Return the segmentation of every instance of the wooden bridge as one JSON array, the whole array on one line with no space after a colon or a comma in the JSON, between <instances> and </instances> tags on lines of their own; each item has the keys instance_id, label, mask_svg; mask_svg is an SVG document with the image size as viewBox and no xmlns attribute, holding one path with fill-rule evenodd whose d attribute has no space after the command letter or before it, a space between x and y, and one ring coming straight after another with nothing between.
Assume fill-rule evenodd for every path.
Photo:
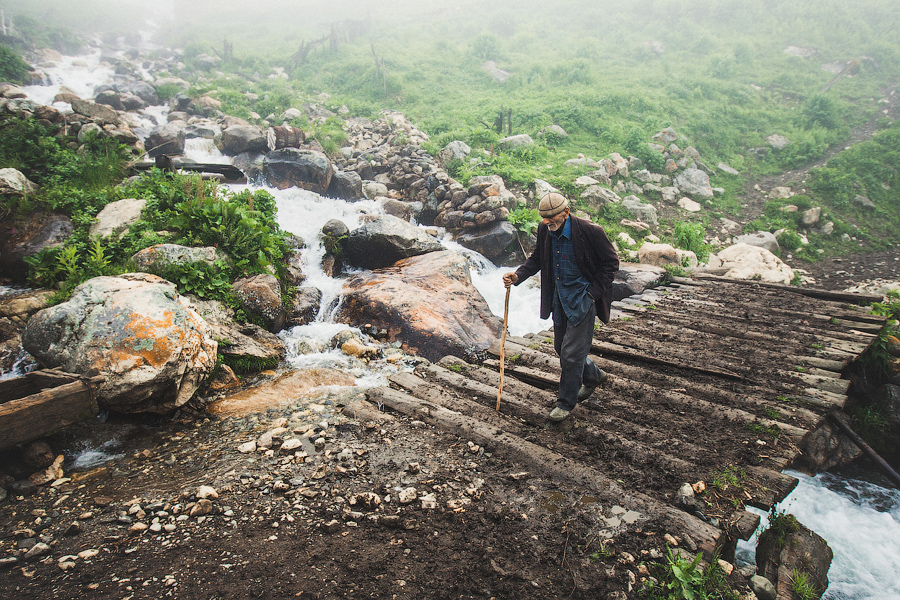
<instances>
[{"instance_id":1,"label":"wooden bridge","mask_svg":"<svg viewBox=\"0 0 900 600\"><path fill-rule=\"evenodd\" d=\"M669 285L614 304L614 321L596 331L591 357L610 377L587 403L582 403L562 425L546 419L556 400L559 367L550 332L507 338L504 384L499 413L495 408L499 379L499 341L489 349L490 356L476 365L453 357L390 377L390 385L369 391L370 400L465 437L561 485L572 485L614 509L606 535L613 537L630 529L658 529L684 537L690 548L710 553L724 544L726 557L738 539L748 539L759 524L759 516L745 510L746 505L768 510L786 497L798 481L780 472L798 458L800 441L831 411L845 406L850 380L841 378L846 367L868 348L885 321L861 306L876 298L719 278L679 279ZM676 505L674 498L682 484L702 482L707 486L695 503Z\"/></svg>"}]
</instances>

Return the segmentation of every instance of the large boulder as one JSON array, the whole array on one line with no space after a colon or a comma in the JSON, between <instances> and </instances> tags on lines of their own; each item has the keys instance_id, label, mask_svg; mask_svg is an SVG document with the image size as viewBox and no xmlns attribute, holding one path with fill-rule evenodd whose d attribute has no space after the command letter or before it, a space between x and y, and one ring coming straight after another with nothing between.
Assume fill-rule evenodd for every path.
<instances>
[{"instance_id":1,"label":"large boulder","mask_svg":"<svg viewBox=\"0 0 900 600\"><path fill-rule=\"evenodd\" d=\"M674 265L681 266L681 261L677 251L674 247L669 244L660 244L646 242L638 250L638 259L641 264L652 265L658 267L664 267L667 265Z\"/></svg>"},{"instance_id":2,"label":"large boulder","mask_svg":"<svg viewBox=\"0 0 900 600\"><path fill-rule=\"evenodd\" d=\"M168 412L188 401L212 370L216 362L217 344L208 325L190 306L187 300L178 294L174 285L154 275L133 272L117 277L100 277L89 280L77 287L69 301L40 311L28 321L22 339L23 347L46 366L88 376L101 375L106 377L98 392L98 402L102 408L123 412Z\"/></svg>"},{"instance_id":3,"label":"large boulder","mask_svg":"<svg viewBox=\"0 0 900 600\"><path fill-rule=\"evenodd\" d=\"M249 124L238 124L225 128L222 132L220 142L217 138L217 146L222 153L230 156L234 156L246 152L264 152L268 151L268 147L265 130L257 126Z\"/></svg>"},{"instance_id":4,"label":"large boulder","mask_svg":"<svg viewBox=\"0 0 900 600\"><path fill-rule=\"evenodd\" d=\"M592 184L587 187L580 195L581 201L585 203L588 209L597 210L611 203L618 203L622 201L621 197L612 190L601 186Z\"/></svg>"},{"instance_id":5,"label":"large boulder","mask_svg":"<svg viewBox=\"0 0 900 600\"><path fill-rule=\"evenodd\" d=\"M384 215L370 221L350 232L344 243L344 256L348 264L367 269L375 269L389 266L402 259L442 250L443 246L436 240L421 229L401 219L388 215Z\"/></svg>"},{"instance_id":6,"label":"large boulder","mask_svg":"<svg viewBox=\"0 0 900 600\"><path fill-rule=\"evenodd\" d=\"M736 244L721 251L715 255L716 261L711 259L709 264L712 268L720 266L728 269L724 276L730 278L747 280L752 279L772 283L789 284L794 278L794 271L776 256L766 249L744 244Z\"/></svg>"},{"instance_id":7,"label":"large boulder","mask_svg":"<svg viewBox=\"0 0 900 600\"><path fill-rule=\"evenodd\" d=\"M781 523L777 531L771 527L760 535L756 551L757 573L772 583L775 589L776 598L795 598L792 584L797 573L804 573L810 586L820 595L828 587L829 581L827 576L833 557L833 552L824 539L798 522L793 515L780 515Z\"/></svg>"},{"instance_id":8,"label":"large boulder","mask_svg":"<svg viewBox=\"0 0 900 600\"><path fill-rule=\"evenodd\" d=\"M471 153L471 148L463 141L456 140L449 143L438 153L437 158L440 164L446 169L453 161L466 161Z\"/></svg>"},{"instance_id":9,"label":"large boulder","mask_svg":"<svg viewBox=\"0 0 900 600\"><path fill-rule=\"evenodd\" d=\"M27 196L34 195L39 191L39 187L28 179L19 171L13 168L4 168L0 170L0 195Z\"/></svg>"},{"instance_id":10,"label":"large boulder","mask_svg":"<svg viewBox=\"0 0 900 600\"><path fill-rule=\"evenodd\" d=\"M614 302L633 295L641 294L644 290L657 287L665 282L668 278L668 273L664 268L645 264L623 264L615 275L612 287L612 298Z\"/></svg>"},{"instance_id":11,"label":"large boulder","mask_svg":"<svg viewBox=\"0 0 900 600\"><path fill-rule=\"evenodd\" d=\"M358 173L354 171L343 171L339 170L334 172L329 186L326 195L330 197L351 201L357 201L365 198L362 179Z\"/></svg>"},{"instance_id":12,"label":"large boulder","mask_svg":"<svg viewBox=\"0 0 900 600\"><path fill-rule=\"evenodd\" d=\"M75 97L71 98L72 111L87 118L100 125L111 124L115 124L119 122L119 115L117 111L111 107Z\"/></svg>"},{"instance_id":13,"label":"large boulder","mask_svg":"<svg viewBox=\"0 0 900 600\"><path fill-rule=\"evenodd\" d=\"M696 200L710 200L715 196L707 173L699 169L686 169L678 174L675 178L674 185L684 194Z\"/></svg>"},{"instance_id":14,"label":"large boulder","mask_svg":"<svg viewBox=\"0 0 900 600\"><path fill-rule=\"evenodd\" d=\"M230 363L243 366L237 369L242 372L256 371L276 366L286 355L286 345L279 337L254 324L246 323L241 325L233 324L229 325L219 324L211 326L215 338L223 342L220 352Z\"/></svg>"},{"instance_id":15,"label":"large boulder","mask_svg":"<svg viewBox=\"0 0 900 600\"><path fill-rule=\"evenodd\" d=\"M181 120L175 120L154 128L149 133L144 143L149 157L153 158L159 155L179 155L184 153L186 135L185 130L186 123Z\"/></svg>"},{"instance_id":16,"label":"large boulder","mask_svg":"<svg viewBox=\"0 0 900 600\"><path fill-rule=\"evenodd\" d=\"M285 189L291 187L300 187L323 195L327 193L334 172L332 164L326 155L315 150L292 148L285 148L268 152L263 161L263 176L268 184L279 189Z\"/></svg>"},{"instance_id":17,"label":"large boulder","mask_svg":"<svg viewBox=\"0 0 900 600\"><path fill-rule=\"evenodd\" d=\"M499 139L496 143L499 148L507 150L525 146L531 146L535 144L534 140L527 134L518 134L516 135L510 136Z\"/></svg>"},{"instance_id":18,"label":"large boulder","mask_svg":"<svg viewBox=\"0 0 900 600\"><path fill-rule=\"evenodd\" d=\"M247 312L262 317L269 331L276 333L284 328L287 316L282 302L280 285L277 279L269 274L259 274L249 277L241 278L234 281L233 286L234 292Z\"/></svg>"},{"instance_id":19,"label":"large boulder","mask_svg":"<svg viewBox=\"0 0 900 600\"><path fill-rule=\"evenodd\" d=\"M131 224L139 220L147 200L130 198L109 203L97 214L95 223L91 225L90 236L108 237L113 235L117 236L127 231Z\"/></svg>"},{"instance_id":20,"label":"large boulder","mask_svg":"<svg viewBox=\"0 0 900 600\"><path fill-rule=\"evenodd\" d=\"M156 105L160 104L160 100L155 88L150 83L143 81L133 80L113 84L115 90L123 94L130 94L139 97L142 101L148 105Z\"/></svg>"},{"instance_id":21,"label":"large boulder","mask_svg":"<svg viewBox=\"0 0 900 600\"><path fill-rule=\"evenodd\" d=\"M773 233L765 231L759 231L754 233L737 236L732 239L734 244L744 244L763 248L774 254L780 250L780 246L775 235Z\"/></svg>"},{"instance_id":22,"label":"large boulder","mask_svg":"<svg viewBox=\"0 0 900 600\"><path fill-rule=\"evenodd\" d=\"M228 262L230 260L226 253L215 247L190 247L174 244L158 244L141 250L132 256L132 260L141 271L154 272L175 265L180 265L198 262L203 262L211 265L218 261Z\"/></svg>"},{"instance_id":23,"label":"large boulder","mask_svg":"<svg viewBox=\"0 0 900 600\"><path fill-rule=\"evenodd\" d=\"M0 273L19 282L25 282L28 275L28 266L23 260L45 248L61 246L73 232L73 225L68 216L52 213L37 212L31 214L22 221L14 223L6 222L0 225Z\"/></svg>"},{"instance_id":24,"label":"large boulder","mask_svg":"<svg viewBox=\"0 0 900 600\"><path fill-rule=\"evenodd\" d=\"M466 232L458 236L456 240L459 244L467 248L478 252L489 259L493 260L501 256L506 248L516 239L516 231L512 224L507 221L500 221L485 229Z\"/></svg>"},{"instance_id":25,"label":"large boulder","mask_svg":"<svg viewBox=\"0 0 900 600\"><path fill-rule=\"evenodd\" d=\"M371 324L378 328L387 330L391 341L400 340L406 350L434 361L450 354L462 357L484 350L500 336L502 325L501 320L492 314L485 300L472 284L466 258L449 250L413 257L397 262L392 268L362 273L348 280L343 289L344 300L337 317L338 321L350 324Z\"/></svg>"},{"instance_id":26,"label":"large boulder","mask_svg":"<svg viewBox=\"0 0 900 600\"><path fill-rule=\"evenodd\" d=\"M636 196L630 195L624 198L621 203L622 207L626 209L631 216L652 227L656 227L658 223L657 209L652 204L644 203Z\"/></svg>"}]
</instances>

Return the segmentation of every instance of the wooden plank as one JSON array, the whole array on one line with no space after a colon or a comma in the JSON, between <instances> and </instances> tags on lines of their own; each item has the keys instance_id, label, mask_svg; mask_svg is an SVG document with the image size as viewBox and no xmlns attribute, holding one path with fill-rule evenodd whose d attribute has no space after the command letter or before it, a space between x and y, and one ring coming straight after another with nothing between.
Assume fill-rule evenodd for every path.
<instances>
[{"instance_id":1,"label":"wooden plank","mask_svg":"<svg viewBox=\"0 0 900 600\"><path fill-rule=\"evenodd\" d=\"M614 432L606 431L589 423L579 423L580 433L587 438L588 445L600 447L616 447L635 464L656 465L666 470L687 474L693 472L693 465L682 459L627 438ZM496 396L496 386L485 384L449 370L439 365L431 365L423 369L423 374L429 374L429 379L481 398L487 405L470 402L481 408L490 409L490 403ZM504 393L501 399L501 411L508 412L532 425L544 425L547 421L548 407L521 400L515 396ZM391 383L398 383L412 394L424 399L431 399L441 396L434 389L433 383L428 383L409 374L401 374L389 377ZM465 414L472 414L466 410Z\"/></svg>"},{"instance_id":2,"label":"wooden plank","mask_svg":"<svg viewBox=\"0 0 900 600\"><path fill-rule=\"evenodd\" d=\"M746 466L745 469L761 487L755 490L748 501L748 505L767 511L785 499L800 481L794 477L762 467L754 466Z\"/></svg>"},{"instance_id":3,"label":"wooden plank","mask_svg":"<svg viewBox=\"0 0 900 600\"><path fill-rule=\"evenodd\" d=\"M94 416L100 411L87 382L79 380L75 382L42 391L27 397L13 400L0 404L0 429L3 433L0 443L0 450L11 448L21 443L25 443L56 432L69 425ZM104 381L103 377L90 378L90 385L97 386Z\"/></svg>"},{"instance_id":4,"label":"wooden plank","mask_svg":"<svg viewBox=\"0 0 900 600\"><path fill-rule=\"evenodd\" d=\"M834 291L816 288L809 288L749 280L741 280L706 274L698 273L691 276L694 278L708 280L724 284L753 286L797 294L814 298L863 305L867 305L873 302L881 302L884 297L877 295Z\"/></svg>"},{"instance_id":5,"label":"wooden plank","mask_svg":"<svg viewBox=\"0 0 900 600\"><path fill-rule=\"evenodd\" d=\"M676 531L690 536L704 552L714 553L723 535L722 531L687 513L638 492L629 492L597 470L499 429L487 426L478 420L421 400L403 392L383 387L368 390L367 395L371 401L388 406L398 411L464 437L550 478L565 482L600 498L603 502L616 504L639 513L637 522L641 523L649 521L656 517L669 520Z\"/></svg>"},{"instance_id":6,"label":"wooden plank","mask_svg":"<svg viewBox=\"0 0 900 600\"><path fill-rule=\"evenodd\" d=\"M759 527L761 517L757 514L746 511L741 511L735 514L735 521L728 527L728 531L733 532L736 538L744 540L749 540Z\"/></svg>"}]
</instances>

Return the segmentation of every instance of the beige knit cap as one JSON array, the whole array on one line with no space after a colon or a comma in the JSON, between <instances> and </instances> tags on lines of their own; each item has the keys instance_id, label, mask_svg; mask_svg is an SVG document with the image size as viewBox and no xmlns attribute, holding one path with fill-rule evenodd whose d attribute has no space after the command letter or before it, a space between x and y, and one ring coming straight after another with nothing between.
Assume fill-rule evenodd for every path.
<instances>
[{"instance_id":1,"label":"beige knit cap","mask_svg":"<svg viewBox=\"0 0 900 600\"><path fill-rule=\"evenodd\" d=\"M547 193L541 200L539 204L538 211L541 217L546 218L552 217L560 213L568 207L568 200L560 194L556 193Z\"/></svg>"}]
</instances>

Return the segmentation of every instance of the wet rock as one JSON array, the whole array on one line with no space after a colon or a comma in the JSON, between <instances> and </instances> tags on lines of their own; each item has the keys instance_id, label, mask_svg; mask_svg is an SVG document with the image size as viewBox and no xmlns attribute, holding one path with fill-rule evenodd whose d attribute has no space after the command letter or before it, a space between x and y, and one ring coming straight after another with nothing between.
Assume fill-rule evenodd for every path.
<instances>
[{"instance_id":1,"label":"wet rock","mask_svg":"<svg viewBox=\"0 0 900 600\"><path fill-rule=\"evenodd\" d=\"M333 175L327 191L325 195L329 197L347 200L348 201L357 201L365 198L362 179L359 174L353 171L346 171L336 170Z\"/></svg>"},{"instance_id":2,"label":"wet rock","mask_svg":"<svg viewBox=\"0 0 900 600\"><path fill-rule=\"evenodd\" d=\"M307 286L298 288L294 294L292 306L288 321L289 326L293 326L304 325L314 321L317 317L321 306L322 292L314 287Z\"/></svg>"},{"instance_id":3,"label":"wet rock","mask_svg":"<svg viewBox=\"0 0 900 600\"><path fill-rule=\"evenodd\" d=\"M491 260L498 259L516 238L516 228L507 221L500 221L485 229L467 232L458 236L456 240L460 245L478 252Z\"/></svg>"},{"instance_id":4,"label":"wet rock","mask_svg":"<svg viewBox=\"0 0 900 600\"><path fill-rule=\"evenodd\" d=\"M389 341L400 340L405 347L430 360L437 360L448 354L461 356L487 348L499 336L501 323L491 312L483 298L472 284L466 260L458 254L444 251L406 259L395 264L392 268L359 274L348 280L343 290L344 298L337 320L347 323L370 323L379 329L387 329Z\"/></svg>"},{"instance_id":5,"label":"wet rock","mask_svg":"<svg viewBox=\"0 0 900 600\"><path fill-rule=\"evenodd\" d=\"M212 325L212 329L216 338L226 342L218 349L223 355L236 362L248 362L267 365L282 360L286 354L286 347L283 341L277 336L254 324L246 323L245 324L229 326L225 325Z\"/></svg>"},{"instance_id":6,"label":"wet rock","mask_svg":"<svg viewBox=\"0 0 900 600\"><path fill-rule=\"evenodd\" d=\"M263 175L268 184L279 189L285 189L289 187L300 187L323 195L327 194L334 170L331 162L325 154L313 150L292 148L284 148L267 153L263 162Z\"/></svg>"},{"instance_id":7,"label":"wet rock","mask_svg":"<svg viewBox=\"0 0 900 600\"><path fill-rule=\"evenodd\" d=\"M234 293L241 302L244 309L248 312L262 317L269 331L275 333L283 329L287 320L287 316L281 300L281 290L279 282L274 276L267 274L261 274L239 279L233 282Z\"/></svg>"},{"instance_id":8,"label":"wet rock","mask_svg":"<svg viewBox=\"0 0 900 600\"><path fill-rule=\"evenodd\" d=\"M760 536L756 552L756 560L760 575L772 583L778 598L793 598L792 585L795 571L805 573L811 586L821 593L827 588L829 583L827 575L833 556L833 551L822 537L798 523L798 530L786 533L783 546L779 548L776 534L770 528Z\"/></svg>"},{"instance_id":9,"label":"wet rock","mask_svg":"<svg viewBox=\"0 0 900 600\"><path fill-rule=\"evenodd\" d=\"M154 128L150 132L145 141L145 145L149 157L153 158L160 155L178 155L184 153L186 136L185 129L186 124L184 121L176 120Z\"/></svg>"},{"instance_id":10,"label":"wet rock","mask_svg":"<svg viewBox=\"0 0 900 600\"><path fill-rule=\"evenodd\" d=\"M217 145L222 153L232 157L242 153L260 153L267 152L269 148L267 143L265 130L257 126L249 124L236 124L222 130L221 140Z\"/></svg>"},{"instance_id":11,"label":"wet rock","mask_svg":"<svg viewBox=\"0 0 900 600\"><path fill-rule=\"evenodd\" d=\"M750 588L759 600L776 600L776 593L775 586L765 577L758 575L753 575L750 579Z\"/></svg>"},{"instance_id":12,"label":"wet rock","mask_svg":"<svg viewBox=\"0 0 900 600\"><path fill-rule=\"evenodd\" d=\"M824 420L816 430L805 436L800 445L802 453L798 458L799 465L805 471L812 474L839 466L848 464L860 456L862 452L839 428L828 420ZM850 426L850 417L843 413L836 414Z\"/></svg>"},{"instance_id":13,"label":"wet rock","mask_svg":"<svg viewBox=\"0 0 900 600\"><path fill-rule=\"evenodd\" d=\"M398 218L387 215L375 219L350 232L344 244L346 261L350 264L365 269L375 269L387 267L402 259L442 250L441 244L420 229Z\"/></svg>"},{"instance_id":14,"label":"wet rock","mask_svg":"<svg viewBox=\"0 0 900 600\"><path fill-rule=\"evenodd\" d=\"M210 327L175 290L175 286L153 275L133 273L115 277L100 277L92 279L77 287L68 302L40 311L29 320L22 338L24 348L46 365L73 373L102 375L106 378L98 393L98 402L102 407L123 412L167 412L187 402L214 366L217 348Z\"/></svg>"},{"instance_id":15,"label":"wet rock","mask_svg":"<svg viewBox=\"0 0 900 600\"><path fill-rule=\"evenodd\" d=\"M44 249L61 246L72 233L75 228L68 216L43 212L36 212L15 223L8 221L0 225L0 273L20 282L26 282L28 273L28 267L24 260Z\"/></svg>"},{"instance_id":16,"label":"wet rock","mask_svg":"<svg viewBox=\"0 0 900 600\"><path fill-rule=\"evenodd\" d=\"M99 125L114 124L118 123L120 119L118 112L111 107L75 97L71 99L70 103L73 111L78 114L86 117Z\"/></svg>"},{"instance_id":17,"label":"wet rock","mask_svg":"<svg viewBox=\"0 0 900 600\"><path fill-rule=\"evenodd\" d=\"M25 446L22 455L24 466L29 469L35 470L40 469L44 469L52 465L56 457L49 445L46 441L40 440L29 443Z\"/></svg>"}]
</instances>

